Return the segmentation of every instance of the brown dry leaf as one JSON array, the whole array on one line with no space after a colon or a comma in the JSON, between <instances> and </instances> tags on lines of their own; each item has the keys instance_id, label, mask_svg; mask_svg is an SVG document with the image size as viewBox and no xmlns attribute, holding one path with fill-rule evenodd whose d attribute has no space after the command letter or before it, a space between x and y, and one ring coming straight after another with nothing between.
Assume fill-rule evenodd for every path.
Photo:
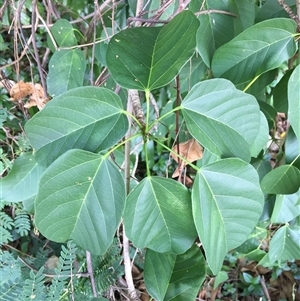
<instances>
[{"instance_id":1,"label":"brown dry leaf","mask_svg":"<svg viewBox=\"0 0 300 301\"><path fill-rule=\"evenodd\" d=\"M29 100L24 105L24 107L28 109L34 106L37 106L40 111L44 106L48 100L44 98L44 92L42 87L39 83L34 85L31 83L27 83L23 81L21 81L17 83L10 89L10 94L12 102L13 101L19 101L29 96Z\"/></svg>"},{"instance_id":2,"label":"brown dry leaf","mask_svg":"<svg viewBox=\"0 0 300 301\"><path fill-rule=\"evenodd\" d=\"M203 153L203 149L201 145L194 139L189 139L188 141L180 143L179 146L179 155L180 155L189 161L192 162L202 158ZM186 164L186 163L181 160L180 159L180 164L174 172L172 176L172 178L180 176L179 175L179 171L181 171L185 168ZM178 158L175 154L171 153L171 157L177 162L178 162ZM176 152L177 152L177 145L176 145L171 149Z\"/></svg>"},{"instance_id":3,"label":"brown dry leaf","mask_svg":"<svg viewBox=\"0 0 300 301\"><path fill-rule=\"evenodd\" d=\"M19 81L19 82L12 86L10 90L10 92L11 100L16 101L18 101L24 98L33 93L33 87L32 83L26 83L23 81Z\"/></svg>"},{"instance_id":4,"label":"brown dry leaf","mask_svg":"<svg viewBox=\"0 0 300 301\"><path fill-rule=\"evenodd\" d=\"M39 110L43 109L48 100L44 98L44 92L42 86L39 84L35 84L33 88L33 92L30 96L29 100L24 106L25 108L29 108L33 106L37 106Z\"/></svg>"}]
</instances>

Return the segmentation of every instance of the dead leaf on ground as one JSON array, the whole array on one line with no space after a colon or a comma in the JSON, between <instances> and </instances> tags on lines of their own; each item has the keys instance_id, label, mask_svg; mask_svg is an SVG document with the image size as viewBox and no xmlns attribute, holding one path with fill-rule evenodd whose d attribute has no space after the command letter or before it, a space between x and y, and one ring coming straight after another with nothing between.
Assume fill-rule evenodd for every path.
<instances>
[{"instance_id":1,"label":"dead leaf on ground","mask_svg":"<svg viewBox=\"0 0 300 301\"><path fill-rule=\"evenodd\" d=\"M25 108L30 108L34 106L37 106L40 111L44 106L48 100L44 98L44 94L43 87L39 84L35 84L29 83L22 81L21 81L17 83L10 89L10 94L12 102L13 101L18 101L22 100L27 97L29 97L29 100L24 105Z\"/></svg>"},{"instance_id":2,"label":"dead leaf on ground","mask_svg":"<svg viewBox=\"0 0 300 301\"><path fill-rule=\"evenodd\" d=\"M189 140L185 142L179 143L179 155L181 156L190 162L192 162L201 159L203 154L203 149L201 145L194 139L189 139ZM171 178L178 177L181 171L185 168L186 164L184 161L180 160L180 164L174 172ZM171 157L178 163L178 157L173 153L171 153ZM177 153L177 145L175 145L172 149L173 151Z\"/></svg>"}]
</instances>

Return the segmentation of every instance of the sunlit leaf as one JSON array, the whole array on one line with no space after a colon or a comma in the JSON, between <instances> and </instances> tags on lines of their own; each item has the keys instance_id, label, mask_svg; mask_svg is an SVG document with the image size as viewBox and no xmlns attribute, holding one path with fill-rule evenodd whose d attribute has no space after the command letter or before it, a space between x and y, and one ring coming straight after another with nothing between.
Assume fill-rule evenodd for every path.
<instances>
[{"instance_id":1,"label":"sunlit leaf","mask_svg":"<svg viewBox=\"0 0 300 301\"><path fill-rule=\"evenodd\" d=\"M107 249L111 244L116 230L119 225L125 204L125 187L124 180L120 171L108 159L96 154L81 150L70 150L56 160L44 173L41 180L38 194L35 203L36 212L35 217L36 226L45 237L56 242L64 242L69 239L73 239L78 245L96 255L104 254Z\"/></svg>"},{"instance_id":2,"label":"sunlit leaf","mask_svg":"<svg viewBox=\"0 0 300 301\"><path fill-rule=\"evenodd\" d=\"M36 152L35 155L37 161L47 165L51 164L56 158L70 149L82 149L90 151L98 151L106 149L112 146L124 136L127 130L128 124L127 118L123 111L122 103L119 97L111 91L103 88L91 87L83 87L71 90L60 96L53 99L46 105L44 109L35 115L29 120L25 126L25 130L30 141Z\"/></svg>"},{"instance_id":3,"label":"sunlit leaf","mask_svg":"<svg viewBox=\"0 0 300 301\"><path fill-rule=\"evenodd\" d=\"M206 259L211 270L215 275L220 271L224 258L228 251L237 247L243 243L248 237L255 226L262 212L264 200L264 197L259 185L259 178L254 168L240 159L233 158L231 159L224 159L202 167L197 173L192 191L193 216L199 237L205 251Z\"/></svg>"},{"instance_id":4,"label":"sunlit leaf","mask_svg":"<svg viewBox=\"0 0 300 301\"><path fill-rule=\"evenodd\" d=\"M205 260L199 248L195 244L183 254L179 255L168 253L157 253L149 249L147 250L145 260L145 285L150 295L158 301L194 301L202 283L204 281L206 274L206 269Z\"/></svg>"},{"instance_id":5,"label":"sunlit leaf","mask_svg":"<svg viewBox=\"0 0 300 301\"><path fill-rule=\"evenodd\" d=\"M167 178L153 177L145 177L131 192L127 198L124 219L125 230L128 237L137 248L149 248L157 252L171 252L179 254L185 252L193 243L197 235L192 216L192 211L190 195L188 189L178 182Z\"/></svg>"}]
</instances>

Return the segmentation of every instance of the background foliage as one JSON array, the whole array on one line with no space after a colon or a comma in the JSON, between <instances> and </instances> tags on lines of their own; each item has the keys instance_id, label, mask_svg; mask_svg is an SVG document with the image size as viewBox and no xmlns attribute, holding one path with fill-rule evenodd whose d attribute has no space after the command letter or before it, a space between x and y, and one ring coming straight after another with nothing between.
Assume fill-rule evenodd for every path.
<instances>
[{"instance_id":1,"label":"background foliage","mask_svg":"<svg viewBox=\"0 0 300 301\"><path fill-rule=\"evenodd\" d=\"M237 1L210 0L172 1L23 1L0 1L1 99L0 117L1 161L0 229L1 233L0 300L168 300L300 300L300 245L300 64L299 53L300 1L253 0Z\"/></svg>"}]
</instances>

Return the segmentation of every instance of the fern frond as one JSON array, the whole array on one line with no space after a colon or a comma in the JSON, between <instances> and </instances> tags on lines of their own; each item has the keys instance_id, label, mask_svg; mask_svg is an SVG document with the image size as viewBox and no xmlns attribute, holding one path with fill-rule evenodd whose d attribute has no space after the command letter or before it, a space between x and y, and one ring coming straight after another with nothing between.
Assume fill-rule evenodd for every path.
<instances>
[{"instance_id":1,"label":"fern frond","mask_svg":"<svg viewBox=\"0 0 300 301\"><path fill-rule=\"evenodd\" d=\"M73 272L74 268L73 269L75 259L76 257L76 251L77 249L75 244L71 241L67 242L67 247L63 246L61 252L57 266L58 267L54 269L56 275L54 277L51 285L48 292L47 301L55 301L59 299L63 292L63 288L65 287L67 282L66 281L70 276Z\"/></svg>"},{"instance_id":2,"label":"fern frond","mask_svg":"<svg viewBox=\"0 0 300 301\"><path fill-rule=\"evenodd\" d=\"M1 211L0 214L0 226L1 226L6 229L11 230L13 229L14 223L13 219L8 215L5 212Z\"/></svg>"},{"instance_id":3,"label":"fern frond","mask_svg":"<svg viewBox=\"0 0 300 301\"><path fill-rule=\"evenodd\" d=\"M21 269L20 265L18 261L12 254L7 251L0 251L0 277L1 281L0 290L0 300L4 300L8 301L12 300L15 301L19 300L20 293L25 282L21 279Z\"/></svg>"},{"instance_id":4,"label":"fern frond","mask_svg":"<svg viewBox=\"0 0 300 301\"><path fill-rule=\"evenodd\" d=\"M94 272L94 276L97 289L98 293L100 294L107 290L110 286L114 284L118 278L124 275L124 269L121 264L123 259L121 255L121 249L119 245L119 241L116 237L112 244L108 249L106 253L102 256L92 256L92 264ZM81 279L80 284L80 289L88 295L92 293L90 284L88 279Z\"/></svg>"},{"instance_id":5,"label":"fern frond","mask_svg":"<svg viewBox=\"0 0 300 301\"><path fill-rule=\"evenodd\" d=\"M22 290L23 284L19 279L15 279L17 280L14 282L10 280L8 282L2 283L1 282L0 291L0 300L3 301L21 301L20 296L22 294Z\"/></svg>"},{"instance_id":6,"label":"fern frond","mask_svg":"<svg viewBox=\"0 0 300 301\"><path fill-rule=\"evenodd\" d=\"M8 244L6 243L13 241L13 238L11 234L8 230L3 227L0 226L0 234L1 232L0 239L0 246L4 244Z\"/></svg>"},{"instance_id":7,"label":"fern frond","mask_svg":"<svg viewBox=\"0 0 300 301\"><path fill-rule=\"evenodd\" d=\"M34 260L33 265L34 268L38 270L39 269L44 265L46 261L49 257L49 250L47 249L39 248L37 252L36 257Z\"/></svg>"},{"instance_id":8,"label":"fern frond","mask_svg":"<svg viewBox=\"0 0 300 301\"><path fill-rule=\"evenodd\" d=\"M16 282L16 279L21 278L21 269L19 263L15 257L10 253L7 251L2 252L1 250L0 257L0 275L1 283L4 283L9 281Z\"/></svg>"},{"instance_id":9,"label":"fern frond","mask_svg":"<svg viewBox=\"0 0 300 301\"><path fill-rule=\"evenodd\" d=\"M22 212L18 212L15 217L14 223L16 232L22 237L23 236L27 236L29 232L31 227L30 222L29 216L26 213Z\"/></svg>"},{"instance_id":10,"label":"fern frond","mask_svg":"<svg viewBox=\"0 0 300 301\"><path fill-rule=\"evenodd\" d=\"M45 299L46 295L46 290L44 284L44 280L45 276L43 273L44 269L42 266L38 271L36 274L33 270L31 270L30 275L31 279L27 279L25 280L25 284L23 288L23 295L22 297L24 301L29 301L33 300L38 301L42 301Z\"/></svg>"}]
</instances>

